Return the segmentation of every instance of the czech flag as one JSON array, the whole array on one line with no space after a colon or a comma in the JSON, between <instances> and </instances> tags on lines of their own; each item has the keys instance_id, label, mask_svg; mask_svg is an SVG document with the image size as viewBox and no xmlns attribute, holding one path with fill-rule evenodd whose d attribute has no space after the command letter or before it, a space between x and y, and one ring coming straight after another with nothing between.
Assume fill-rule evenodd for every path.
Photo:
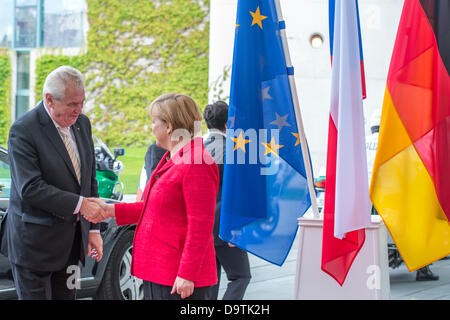
<instances>
[{"instance_id":1,"label":"czech flag","mask_svg":"<svg viewBox=\"0 0 450 320\"><path fill-rule=\"evenodd\" d=\"M363 107L363 87L361 61L361 39L359 27L357 0L330 0L330 31L333 36L332 49L332 76L331 99L328 142L323 234L322 251L322 270L330 275L342 286L353 262L364 243L365 237L365 228L371 224L368 173L365 146L365 137Z\"/></svg>"},{"instance_id":2,"label":"czech flag","mask_svg":"<svg viewBox=\"0 0 450 320\"><path fill-rule=\"evenodd\" d=\"M446 0L406 0L399 26L388 76L381 118L379 138L370 191L372 202L385 223L407 266L410 271L416 270L450 254L450 75L450 2Z\"/></svg>"},{"instance_id":3,"label":"czech flag","mask_svg":"<svg viewBox=\"0 0 450 320\"><path fill-rule=\"evenodd\" d=\"M335 18L335 14L336 0L329 0L329 25L330 47L331 61L333 61L333 54L334 36ZM361 76L362 92L363 99L366 99L366 90L365 75L364 62L362 45L361 36L360 25L359 14L357 14L358 32L359 47L360 63ZM358 3L356 0L356 9L359 13Z\"/></svg>"}]
</instances>

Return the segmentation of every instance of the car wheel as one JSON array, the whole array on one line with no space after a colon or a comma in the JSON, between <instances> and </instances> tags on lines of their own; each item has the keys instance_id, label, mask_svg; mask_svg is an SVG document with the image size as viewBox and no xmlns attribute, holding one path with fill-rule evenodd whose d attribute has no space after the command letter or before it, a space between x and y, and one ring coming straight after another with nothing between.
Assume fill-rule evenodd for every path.
<instances>
[{"instance_id":1,"label":"car wheel","mask_svg":"<svg viewBox=\"0 0 450 320\"><path fill-rule=\"evenodd\" d=\"M105 300L143 300L143 281L135 277L130 274L131 268L132 251L133 243L134 231L130 230L124 233L117 242L108 261L102 281L97 291L96 299Z\"/></svg>"}]
</instances>

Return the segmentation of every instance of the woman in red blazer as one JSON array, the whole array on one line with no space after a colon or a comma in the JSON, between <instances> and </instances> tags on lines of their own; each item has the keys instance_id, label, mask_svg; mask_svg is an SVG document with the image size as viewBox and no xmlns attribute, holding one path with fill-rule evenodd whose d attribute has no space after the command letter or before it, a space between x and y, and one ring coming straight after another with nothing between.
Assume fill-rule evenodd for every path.
<instances>
[{"instance_id":1,"label":"woman in red blazer","mask_svg":"<svg viewBox=\"0 0 450 320\"><path fill-rule=\"evenodd\" d=\"M181 298L202 299L206 298L212 285L217 283L216 263L212 231L214 222L215 205L219 182L218 168L211 156L204 149L202 138L194 138L195 134L194 129L201 129L201 114L196 104L190 97L179 94L166 94L156 99L150 106L150 112L152 119L152 129L158 145L168 150L154 171L144 191L142 202L107 205L109 216L115 216L118 225L137 224L134 240L131 273L144 281L144 299L177 299Z\"/></svg>"}]
</instances>

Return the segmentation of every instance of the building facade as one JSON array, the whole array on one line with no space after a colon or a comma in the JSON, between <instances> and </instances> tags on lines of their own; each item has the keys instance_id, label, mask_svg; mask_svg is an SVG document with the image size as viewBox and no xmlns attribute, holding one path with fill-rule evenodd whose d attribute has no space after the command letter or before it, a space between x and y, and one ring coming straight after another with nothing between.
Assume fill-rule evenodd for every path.
<instances>
[{"instance_id":1,"label":"building facade","mask_svg":"<svg viewBox=\"0 0 450 320\"><path fill-rule=\"evenodd\" d=\"M280 0L281 8L286 25L286 31L291 59L295 70L295 79L306 136L310 150L315 176L323 174L326 166L326 155L330 101L331 71L329 39L328 6L328 0ZM372 114L382 106L388 71L398 25L404 0L359 0L359 6L365 67L367 98L364 102L364 110L367 130L369 134L368 122ZM209 78L210 85L212 89L209 94L209 101L219 98L225 98L229 96L236 17L237 0L211 0L211 8Z\"/></svg>"},{"instance_id":2,"label":"building facade","mask_svg":"<svg viewBox=\"0 0 450 320\"><path fill-rule=\"evenodd\" d=\"M40 54L41 48L59 48L70 48L69 50L65 49L65 54L78 54L85 45L87 25L85 0L2 0L0 14L0 47L9 48L9 52L12 72L11 77L11 117L12 121L27 111L36 101L33 89L35 60Z\"/></svg>"}]
</instances>

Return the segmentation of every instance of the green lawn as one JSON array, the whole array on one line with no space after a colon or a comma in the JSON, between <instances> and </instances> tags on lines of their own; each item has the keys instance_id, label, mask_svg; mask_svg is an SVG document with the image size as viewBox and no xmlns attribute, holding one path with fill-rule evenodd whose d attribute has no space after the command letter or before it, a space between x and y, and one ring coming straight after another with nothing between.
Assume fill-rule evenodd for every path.
<instances>
[{"instance_id":1,"label":"green lawn","mask_svg":"<svg viewBox=\"0 0 450 320\"><path fill-rule=\"evenodd\" d=\"M125 155L118 158L118 160L122 161L124 165L124 169L119 178L124 184L124 194L136 194L138 187L141 170L144 163L144 157L148 147L129 147L125 149Z\"/></svg>"},{"instance_id":2,"label":"green lawn","mask_svg":"<svg viewBox=\"0 0 450 320\"><path fill-rule=\"evenodd\" d=\"M124 194L136 194L139 182L141 170L144 163L144 157L148 147L130 147L125 149L125 155L118 158L118 160L122 161L124 165L124 169L119 178L124 184ZM0 165L0 179L4 176L9 178L9 170L7 170Z\"/></svg>"}]
</instances>

